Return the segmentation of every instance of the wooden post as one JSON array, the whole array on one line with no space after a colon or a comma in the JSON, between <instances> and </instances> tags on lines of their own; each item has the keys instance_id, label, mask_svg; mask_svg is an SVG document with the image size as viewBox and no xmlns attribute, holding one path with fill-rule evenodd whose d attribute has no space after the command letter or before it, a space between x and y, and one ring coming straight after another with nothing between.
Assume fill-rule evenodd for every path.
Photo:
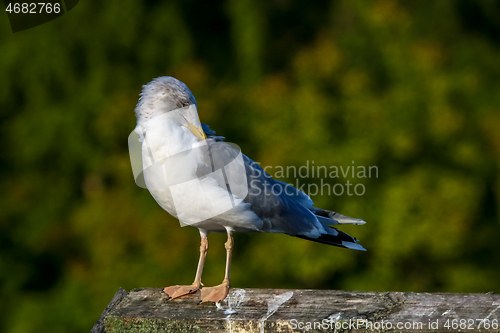
<instances>
[{"instance_id":1,"label":"wooden post","mask_svg":"<svg viewBox=\"0 0 500 333\"><path fill-rule=\"evenodd\" d=\"M499 322L500 316L500 295L492 294L415 293L407 292L371 292L320 290L237 289L231 289L229 296L219 307L211 303L199 304L199 293L172 301L159 289L153 288L135 289L128 293L120 288L115 297L94 327L92 332L187 332L385 332L389 331L402 332L454 332L461 331L500 332Z\"/></svg>"}]
</instances>

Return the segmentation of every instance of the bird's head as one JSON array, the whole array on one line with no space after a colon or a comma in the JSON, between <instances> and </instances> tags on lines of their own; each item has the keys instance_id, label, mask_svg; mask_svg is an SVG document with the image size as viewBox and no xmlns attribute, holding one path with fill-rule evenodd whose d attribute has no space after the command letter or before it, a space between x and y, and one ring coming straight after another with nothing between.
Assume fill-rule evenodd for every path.
<instances>
[{"instance_id":1,"label":"bird's head","mask_svg":"<svg viewBox=\"0 0 500 333\"><path fill-rule=\"evenodd\" d=\"M137 118L137 127L140 128L147 122L158 116L166 116L177 125L187 127L200 141L207 138L201 127L197 112L197 104L195 98L187 86L182 82L172 77L164 76L155 79L143 86L139 101L135 109L135 113Z\"/></svg>"}]
</instances>

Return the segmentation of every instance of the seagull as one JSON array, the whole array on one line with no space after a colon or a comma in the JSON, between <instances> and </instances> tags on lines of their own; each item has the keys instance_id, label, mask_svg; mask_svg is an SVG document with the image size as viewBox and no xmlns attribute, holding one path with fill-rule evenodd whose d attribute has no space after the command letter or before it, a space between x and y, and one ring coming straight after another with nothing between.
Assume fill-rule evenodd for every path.
<instances>
[{"instance_id":1,"label":"seagull","mask_svg":"<svg viewBox=\"0 0 500 333\"><path fill-rule=\"evenodd\" d=\"M243 154L237 145L227 142L207 125L201 123L198 116L196 99L184 83L172 77L163 76L154 79L143 87L135 112L137 124L129 139L130 154L137 184L146 188L161 207L180 221L182 227L186 225L198 228L201 238L200 255L194 282L190 285L167 286L163 290L172 300L201 291L201 302L211 302L220 303L228 294L230 286L230 276L231 256L234 244L233 232L254 232L279 233L329 245L365 251L355 238L333 227L344 224L362 225L366 222L331 211L314 207L308 195L288 184L274 179L255 162ZM221 285L205 288L201 281L203 268L208 249L208 235L215 232L227 233L225 275Z\"/></svg>"}]
</instances>

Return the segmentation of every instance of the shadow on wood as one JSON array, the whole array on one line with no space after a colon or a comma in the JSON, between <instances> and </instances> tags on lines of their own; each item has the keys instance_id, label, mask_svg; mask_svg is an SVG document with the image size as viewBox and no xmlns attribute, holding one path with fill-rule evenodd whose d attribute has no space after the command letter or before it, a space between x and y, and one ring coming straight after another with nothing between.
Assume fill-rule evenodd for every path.
<instances>
[{"instance_id":1,"label":"shadow on wood","mask_svg":"<svg viewBox=\"0 0 500 333\"><path fill-rule=\"evenodd\" d=\"M198 304L200 300L199 293L172 301L159 289L153 288L135 289L128 293L120 288L90 333L103 332L254 332L374 332L381 331L450 332L470 330L486 332L499 332L500 295L490 294L412 293L394 292L369 292L318 290L233 289L226 300L219 306L209 303Z\"/></svg>"}]
</instances>

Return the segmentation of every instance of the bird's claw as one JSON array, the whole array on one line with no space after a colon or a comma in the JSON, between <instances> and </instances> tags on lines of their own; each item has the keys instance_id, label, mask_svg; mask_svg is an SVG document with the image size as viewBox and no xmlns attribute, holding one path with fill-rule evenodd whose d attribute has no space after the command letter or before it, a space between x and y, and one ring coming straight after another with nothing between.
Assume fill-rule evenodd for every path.
<instances>
[{"instance_id":1,"label":"bird's claw","mask_svg":"<svg viewBox=\"0 0 500 333\"><path fill-rule=\"evenodd\" d=\"M211 287L205 287L201 289L201 302L199 303L208 302L212 302L219 303L227 297L229 291L230 285L229 281L224 281L223 283L217 286Z\"/></svg>"},{"instance_id":2,"label":"bird's claw","mask_svg":"<svg viewBox=\"0 0 500 333\"><path fill-rule=\"evenodd\" d=\"M199 285L194 284L192 285L178 285L174 286L166 287L163 289L164 293L168 295L169 296L171 300L184 296L196 293L196 292L201 289Z\"/></svg>"}]
</instances>

